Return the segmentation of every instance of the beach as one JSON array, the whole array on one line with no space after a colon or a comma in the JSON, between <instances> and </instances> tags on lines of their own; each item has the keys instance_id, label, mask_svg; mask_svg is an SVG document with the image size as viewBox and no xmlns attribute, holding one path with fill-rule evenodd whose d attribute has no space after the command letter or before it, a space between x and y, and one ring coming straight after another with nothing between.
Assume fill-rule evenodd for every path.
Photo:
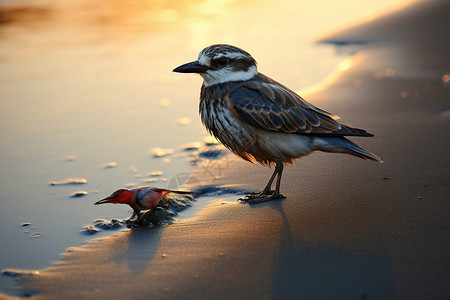
<instances>
[{"instance_id":1,"label":"beach","mask_svg":"<svg viewBox=\"0 0 450 300\"><path fill-rule=\"evenodd\" d=\"M209 165L197 164L192 173L196 180L192 182L196 187L215 186L219 192L229 190L236 192L211 193L208 197L213 199L193 217L150 228L136 228L98 239L80 247L69 248L57 263L47 268L26 271L14 270L9 274L17 281L21 297L36 299L261 299L445 299L450 297L449 205L450 183L450 74L448 29L450 25L450 2L441 0L415 3L399 11L356 26L321 37L317 42L335 45L336 50L352 54L328 79L301 95L308 101L341 117L340 122L353 127L364 128L376 137L350 139L381 157L384 163L380 164L340 154L315 153L284 168L281 191L286 198L258 204L249 204L237 201L244 190L256 191L263 188L272 171L260 165L253 165L228 154ZM192 95L199 91L199 82L192 86ZM204 199L200 197L192 206L200 206Z\"/></svg>"}]
</instances>

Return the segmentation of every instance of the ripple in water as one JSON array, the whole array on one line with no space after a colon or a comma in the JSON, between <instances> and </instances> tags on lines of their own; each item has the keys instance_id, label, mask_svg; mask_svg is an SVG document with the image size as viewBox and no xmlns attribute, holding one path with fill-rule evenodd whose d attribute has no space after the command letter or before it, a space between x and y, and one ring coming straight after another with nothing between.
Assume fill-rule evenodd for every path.
<instances>
[{"instance_id":1,"label":"ripple in water","mask_svg":"<svg viewBox=\"0 0 450 300\"><path fill-rule=\"evenodd\" d=\"M59 185L63 185L80 184L86 184L87 182L87 180L83 178L69 178L59 181L54 181L50 182L51 187L52 186Z\"/></svg>"},{"instance_id":2,"label":"ripple in water","mask_svg":"<svg viewBox=\"0 0 450 300\"><path fill-rule=\"evenodd\" d=\"M161 157L169 155L173 153L174 151L173 149L167 148L167 149L156 147L158 148L153 148L150 150L151 154L155 157Z\"/></svg>"}]
</instances>

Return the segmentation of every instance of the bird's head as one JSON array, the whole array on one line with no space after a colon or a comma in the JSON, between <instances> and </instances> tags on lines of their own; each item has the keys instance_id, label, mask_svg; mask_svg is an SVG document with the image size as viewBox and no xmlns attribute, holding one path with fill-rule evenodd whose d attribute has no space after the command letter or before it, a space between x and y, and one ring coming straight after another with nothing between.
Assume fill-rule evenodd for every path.
<instances>
[{"instance_id":1,"label":"bird's head","mask_svg":"<svg viewBox=\"0 0 450 300\"><path fill-rule=\"evenodd\" d=\"M217 44L208 47L202 50L199 55L198 60L182 65L174 69L173 72L186 73L198 73L203 77L205 86L228 82L248 80L258 74L256 62L250 54L239 48L231 45Z\"/></svg>"},{"instance_id":2,"label":"bird's head","mask_svg":"<svg viewBox=\"0 0 450 300\"><path fill-rule=\"evenodd\" d=\"M129 190L125 189L119 189L111 194L111 195L105 198L94 203L94 205L105 204L103 203L122 204L132 204L133 197L131 192Z\"/></svg>"}]
</instances>

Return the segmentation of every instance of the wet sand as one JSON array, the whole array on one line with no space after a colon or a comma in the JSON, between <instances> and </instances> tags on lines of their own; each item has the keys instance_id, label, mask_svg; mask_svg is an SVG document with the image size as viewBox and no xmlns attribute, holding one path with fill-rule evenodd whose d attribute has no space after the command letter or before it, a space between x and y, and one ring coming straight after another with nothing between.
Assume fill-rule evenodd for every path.
<instances>
[{"instance_id":1,"label":"wet sand","mask_svg":"<svg viewBox=\"0 0 450 300\"><path fill-rule=\"evenodd\" d=\"M343 155L316 153L285 169L281 189L287 199L254 205L235 202L238 196L227 196L214 202L195 217L157 228L140 228L96 241L87 246L70 250L56 266L34 273L24 273L17 278L25 293L35 299L92 299L96 298L167 299L266 299L447 299L450 295L449 213L450 175L450 162L448 158L450 129L449 41L444 39L448 35L450 4L445 1L434 1L405 9L398 13L323 39L359 51L333 83L322 90L308 96L307 100L342 117L341 121L345 124L366 129L377 137L352 139L381 157L386 162L382 165ZM203 184L230 185L256 190L262 188L270 175L270 170L227 156L226 168L213 181L203 165L199 167L196 174Z\"/></svg>"}]
</instances>

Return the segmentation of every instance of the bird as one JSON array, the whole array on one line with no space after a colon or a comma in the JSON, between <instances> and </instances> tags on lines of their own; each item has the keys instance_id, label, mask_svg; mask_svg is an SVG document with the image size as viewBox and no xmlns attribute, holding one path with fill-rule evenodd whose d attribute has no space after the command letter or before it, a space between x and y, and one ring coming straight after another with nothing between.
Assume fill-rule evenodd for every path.
<instances>
[{"instance_id":1,"label":"bird","mask_svg":"<svg viewBox=\"0 0 450 300\"><path fill-rule=\"evenodd\" d=\"M170 193L183 194L193 194L192 192L186 191L179 191L159 188L148 186L138 187L131 189L119 189L114 192L109 196L105 198L94 203L96 205L107 203L118 204L126 204L130 206L133 210L133 215L126 221L131 221L137 215L137 219L133 222L139 223L144 218L145 214L142 214L141 211L150 210L150 211L157 206L164 197Z\"/></svg>"},{"instance_id":2,"label":"bird","mask_svg":"<svg viewBox=\"0 0 450 300\"><path fill-rule=\"evenodd\" d=\"M349 140L344 136L374 137L365 130L339 124L337 116L317 107L306 101L299 95L290 89L258 71L256 60L246 51L235 46L224 44L215 44L205 48L200 52L197 60L181 65L172 71L180 73L198 73L203 79L200 94L199 112L202 122L210 133L226 147L244 160L270 167L275 165L273 173L262 192L248 193L243 200L253 204L285 197L279 192L284 164L293 164L295 160L310 154L314 151L349 154L357 157L382 163L381 158ZM271 189L276 176L275 190Z\"/></svg>"}]
</instances>

